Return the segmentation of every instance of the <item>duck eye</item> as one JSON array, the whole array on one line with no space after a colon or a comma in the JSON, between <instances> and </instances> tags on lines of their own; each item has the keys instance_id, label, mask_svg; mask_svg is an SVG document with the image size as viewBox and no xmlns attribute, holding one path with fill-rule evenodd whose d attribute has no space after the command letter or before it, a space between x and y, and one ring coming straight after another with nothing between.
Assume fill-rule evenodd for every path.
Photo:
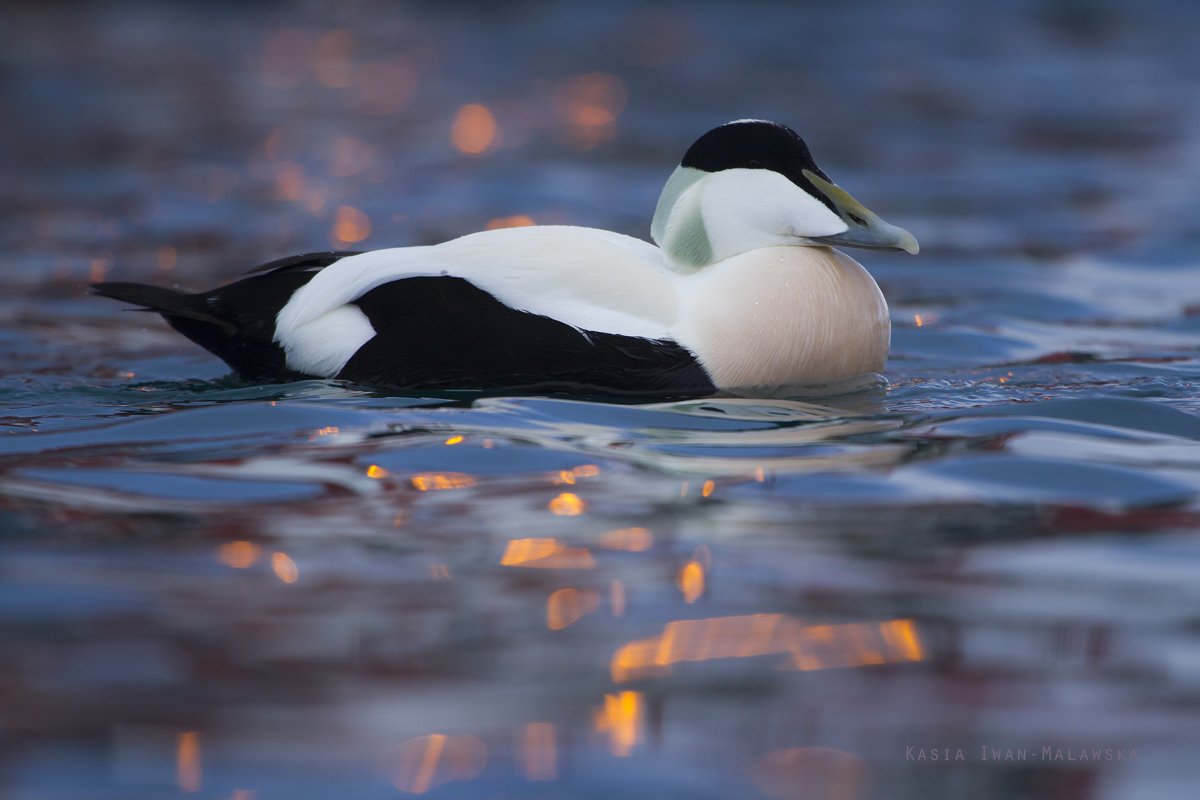
<instances>
[{"instance_id":1,"label":"duck eye","mask_svg":"<svg viewBox=\"0 0 1200 800\"><path fill-rule=\"evenodd\" d=\"M855 215L851 213L846 214L850 217L851 221L852 220L859 225L866 227L867 225L866 221Z\"/></svg>"},{"instance_id":2,"label":"duck eye","mask_svg":"<svg viewBox=\"0 0 1200 800\"><path fill-rule=\"evenodd\" d=\"M749 167L753 168L757 168L761 167L761 162L758 160L749 160Z\"/></svg>"}]
</instances>

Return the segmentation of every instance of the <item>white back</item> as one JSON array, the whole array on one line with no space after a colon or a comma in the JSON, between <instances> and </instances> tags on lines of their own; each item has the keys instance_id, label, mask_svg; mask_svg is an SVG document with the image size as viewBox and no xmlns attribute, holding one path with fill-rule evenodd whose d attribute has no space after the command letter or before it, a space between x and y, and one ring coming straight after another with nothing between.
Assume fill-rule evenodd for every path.
<instances>
[{"instance_id":1,"label":"white back","mask_svg":"<svg viewBox=\"0 0 1200 800\"><path fill-rule=\"evenodd\" d=\"M462 277L512 308L547 316L579 329L657 339L666 337L676 315L676 297L661 250L641 240L595 229L560 226L536 226L480 232L434 246L386 249L343 258L316 274L311 281L297 291L277 316L275 339L285 350L289 368L326 377L334 375L375 331L364 337L363 319L336 311L375 288L396 279L424 276Z\"/></svg>"}]
</instances>

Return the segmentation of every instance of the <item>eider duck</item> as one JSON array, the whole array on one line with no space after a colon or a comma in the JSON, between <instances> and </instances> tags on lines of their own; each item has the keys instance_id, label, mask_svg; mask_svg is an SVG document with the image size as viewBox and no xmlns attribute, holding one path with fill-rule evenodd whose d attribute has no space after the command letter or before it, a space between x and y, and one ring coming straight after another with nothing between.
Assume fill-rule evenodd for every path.
<instances>
[{"instance_id":1,"label":"eider duck","mask_svg":"<svg viewBox=\"0 0 1200 800\"><path fill-rule=\"evenodd\" d=\"M869 212L816 166L804 141L786 125L760 120L740 120L712 129L693 144L662 190L651 225L652 244L625 235L582 227L542 226L489 230L432 246L300 255L265 264L235 283L195 295L137 283L95 283L94 292L157 312L180 333L218 356L243 378L254 383L327 378L404 391L490 390L658 398L701 396L723 390L750 395L781 386L829 383L884 369L890 341L890 314L880 290L865 268L832 246L919 252L914 236Z\"/></svg>"}]
</instances>

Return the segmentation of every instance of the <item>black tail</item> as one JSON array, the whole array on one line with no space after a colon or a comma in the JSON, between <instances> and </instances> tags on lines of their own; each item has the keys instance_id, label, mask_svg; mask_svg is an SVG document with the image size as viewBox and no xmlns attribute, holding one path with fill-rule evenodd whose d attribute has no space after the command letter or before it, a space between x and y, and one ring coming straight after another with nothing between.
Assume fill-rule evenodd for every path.
<instances>
[{"instance_id":1,"label":"black tail","mask_svg":"<svg viewBox=\"0 0 1200 800\"><path fill-rule=\"evenodd\" d=\"M95 294L140 306L140 310L157 312L174 328L188 338L216 355L244 378L253 381L277 381L309 377L288 369L284 351L274 340L276 317L295 291L308 282L316 272L341 258L355 253L317 253L289 258L260 267L251 276L212 291L193 294L144 284L113 282L92 284Z\"/></svg>"},{"instance_id":2,"label":"black tail","mask_svg":"<svg viewBox=\"0 0 1200 800\"><path fill-rule=\"evenodd\" d=\"M92 285L94 294L141 306L138 310L159 312L165 317L177 317L216 326L230 335L236 334L236 328L232 323L214 316L202 310L196 300L198 295L189 294L175 290L143 284L119 282L106 282Z\"/></svg>"}]
</instances>

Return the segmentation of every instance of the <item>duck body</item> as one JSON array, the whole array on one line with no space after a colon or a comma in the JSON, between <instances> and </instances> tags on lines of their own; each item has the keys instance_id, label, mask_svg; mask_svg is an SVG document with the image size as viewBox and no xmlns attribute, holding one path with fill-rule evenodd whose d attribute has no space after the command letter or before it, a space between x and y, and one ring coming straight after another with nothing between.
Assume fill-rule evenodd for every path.
<instances>
[{"instance_id":1,"label":"duck body","mask_svg":"<svg viewBox=\"0 0 1200 800\"><path fill-rule=\"evenodd\" d=\"M159 312L174 328L221 358L245 379L259 381L327 378L408 391L493 390L664 398L707 395L721 388L749 394L785 384L826 383L883 369L891 336L886 302L873 279L857 262L822 241L888 249L916 249L888 230L868 244L840 239L880 235L879 231L857 231L838 216L837 188L803 189L776 167L739 167L747 152L762 157L762 139L783 147L798 141L805 171L820 183L802 140L785 127L759 121L741 121L713 130L694 145L663 191L651 230L660 247L638 239L596 229L561 226L524 227L480 232L434 246L387 249L364 253L315 253L270 263L240 281L198 295L131 283L97 283L95 292ZM717 148L718 156L688 160L707 139L729 139L727 128L736 130L732 167L720 167L732 148ZM854 220L871 213L853 204Z\"/></svg>"}]
</instances>

